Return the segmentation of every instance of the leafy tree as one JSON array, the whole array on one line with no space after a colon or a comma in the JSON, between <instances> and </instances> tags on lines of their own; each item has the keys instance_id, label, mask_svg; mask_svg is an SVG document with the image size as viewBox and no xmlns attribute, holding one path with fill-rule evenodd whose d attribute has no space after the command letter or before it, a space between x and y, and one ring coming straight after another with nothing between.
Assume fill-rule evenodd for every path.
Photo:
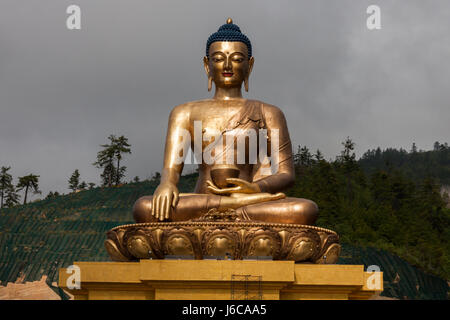
<instances>
[{"instance_id":1,"label":"leafy tree","mask_svg":"<svg viewBox=\"0 0 450 320\"><path fill-rule=\"evenodd\" d=\"M89 184L88 182L89 188L89 190L91 190L95 187L95 183L90 182Z\"/></svg>"},{"instance_id":2,"label":"leafy tree","mask_svg":"<svg viewBox=\"0 0 450 320\"><path fill-rule=\"evenodd\" d=\"M0 209L3 208L4 204L4 199L8 191L9 190L14 187L13 186L12 181L13 180L12 176L7 172L12 168L10 167L1 167L0 176Z\"/></svg>"},{"instance_id":3,"label":"leafy tree","mask_svg":"<svg viewBox=\"0 0 450 320\"><path fill-rule=\"evenodd\" d=\"M71 176L68 182L69 182L69 189L73 191L71 192L75 192L77 189L78 191L80 181L79 178L80 178L80 174L78 169L76 169Z\"/></svg>"},{"instance_id":4,"label":"leafy tree","mask_svg":"<svg viewBox=\"0 0 450 320\"><path fill-rule=\"evenodd\" d=\"M39 176L37 175L30 174L26 176L19 177L19 182L17 186L17 190L20 191L24 189L25 189L25 193L23 205L27 203L28 190L29 192L31 188L31 191L35 194L40 194L41 192L39 189Z\"/></svg>"},{"instance_id":5,"label":"leafy tree","mask_svg":"<svg viewBox=\"0 0 450 320\"><path fill-rule=\"evenodd\" d=\"M141 181L140 180L139 176L135 176L133 180L133 182L137 183Z\"/></svg>"}]
</instances>

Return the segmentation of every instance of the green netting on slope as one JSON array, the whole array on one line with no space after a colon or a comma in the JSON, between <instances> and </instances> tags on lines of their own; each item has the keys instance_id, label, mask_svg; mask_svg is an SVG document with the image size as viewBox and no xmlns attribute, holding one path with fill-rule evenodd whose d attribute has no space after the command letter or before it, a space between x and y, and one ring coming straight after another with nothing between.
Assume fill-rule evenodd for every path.
<instances>
[{"instance_id":1,"label":"green netting on slope","mask_svg":"<svg viewBox=\"0 0 450 320\"><path fill-rule=\"evenodd\" d=\"M26 281L35 281L40 279L44 274L48 276L48 283L57 281L58 269L69 266L75 261L108 261L109 257L103 245L106 231L116 226L133 222L131 211L132 205L140 196L152 194L156 186L154 182L146 182L127 184L120 187L100 188L32 203L26 205L0 211L0 283L15 282L20 275ZM195 176L185 176L179 186L180 192L192 192L195 182Z\"/></svg>"},{"instance_id":2,"label":"green netting on slope","mask_svg":"<svg viewBox=\"0 0 450 320\"><path fill-rule=\"evenodd\" d=\"M448 289L448 285L446 281L438 277L427 274L403 260L397 256L383 250L379 250L374 248L368 248L354 247L343 243L341 254L338 263L341 264L363 264L366 271L369 266L374 265L378 266L383 273L384 287L383 296L392 297L402 299L447 299Z\"/></svg>"},{"instance_id":3,"label":"green netting on slope","mask_svg":"<svg viewBox=\"0 0 450 320\"><path fill-rule=\"evenodd\" d=\"M14 282L21 275L25 281L37 281L44 275L48 276L47 284L57 282L59 269L69 266L75 261L110 261L103 244L108 230L116 226L133 222L131 210L133 204L141 195L153 194L156 184L150 181L109 188L99 188L59 197L5 210L0 213L0 281L3 285L9 282ZM362 249L345 246L340 263L349 264L379 265L384 273L386 296L401 298L405 297L412 298L441 299L446 297L446 282L438 278L427 275L397 257L385 252L372 249ZM180 192L192 192L196 179L195 175L183 177L180 182ZM397 285L393 283L397 272L401 277ZM419 284L419 291L415 288Z\"/></svg>"}]
</instances>

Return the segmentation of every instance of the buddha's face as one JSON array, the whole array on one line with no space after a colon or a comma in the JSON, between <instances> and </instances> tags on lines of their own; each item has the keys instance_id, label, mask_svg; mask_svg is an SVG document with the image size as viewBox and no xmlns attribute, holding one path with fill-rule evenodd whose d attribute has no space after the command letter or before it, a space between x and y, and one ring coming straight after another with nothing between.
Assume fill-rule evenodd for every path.
<instances>
[{"instance_id":1,"label":"buddha's face","mask_svg":"<svg viewBox=\"0 0 450 320\"><path fill-rule=\"evenodd\" d=\"M204 60L205 70L207 74L215 83L216 87L220 87L224 88L229 87L241 87L243 81L249 77L253 66L253 56L249 60L247 46L241 42L231 42L225 41L223 42L214 42L210 45L209 52L209 57L205 57Z\"/></svg>"}]
</instances>

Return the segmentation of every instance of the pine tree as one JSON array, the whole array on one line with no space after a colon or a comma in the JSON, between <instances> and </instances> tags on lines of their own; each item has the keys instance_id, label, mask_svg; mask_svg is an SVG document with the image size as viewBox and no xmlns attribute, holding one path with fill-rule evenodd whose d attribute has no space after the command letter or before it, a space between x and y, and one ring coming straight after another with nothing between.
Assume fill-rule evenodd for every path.
<instances>
[{"instance_id":1,"label":"pine tree","mask_svg":"<svg viewBox=\"0 0 450 320\"><path fill-rule=\"evenodd\" d=\"M321 160L324 160L322 153L319 149L317 149L316 154L315 153L314 157L317 162L323 161Z\"/></svg>"},{"instance_id":2,"label":"pine tree","mask_svg":"<svg viewBox=\"0 0 450 320\"><path fill-rule=\"evenodd\" d=\"M441 149L440 144L437 140L433 145L433 151L439 151Z\"/></svg>"},{"instance_id":3,"label":"pine tree","mask_svg":"<svg viewBox=\"0 0 450 320\"><path fill-rule=\"evenodd\" d=\"M4 204L4 200L9 189L10 190L12 186L13 188L12 182L13 178L12 177L8 172L11 168L12 167L1 167L0 176L0 209L3 208Z\"/></svg>"},{"instance_id":4,"label":"pine tree","mask_svg":"<svg viewBox=\"0 0 450 320\"><path fill-rule=\"evenodd\" d=\"M111 187L113 184L114 179L115 181L116 169L112 161L110 163L109 161L104 165L102 174L101 175L102 182L102 186L106 186Z\"/></svg>"},{"instance_id":5,"label":"pine tree","mask_svg":"<svg viewBox=\"0 0 450 320\"><path fill-rule=\"evenodd\" d=\"M17 190L20 191L24 189L25 189L25 193L23 205L27 203L27 198L28 192L31 188L31 191L35 194L39 194L42 192L38 189L39 185L39 176L37 175L29 174L29 175L21 177L19 177L19 182L17 186Z\"/></svg>"},{"instance_id":6,"label":"pine tree","mask_svg":"<svg viewBox=\"0 0 450 320\"><path fill-rule=\"evenodd\" d=\"M80 183L78 187L79 190L86 190L87 186L87 183L84 181Z\"/></svg>"},{"instance_id":7,"label":"pine tree","mask_svg":"<svg viewBox=\"0 0 450 320\"><path fill-rule=\"evenodd\" d=\"M69 182L69 189L73 192L77 191L79 187L79 183L80 174L78 169L76 169L71 176L68 182Z\"/></svg>"},{"instance_id":8,"label":"pine tree","mask_svg":"<svg viewBox=\"0 0 450 320\"><path fill-rule=\"evenodd\" d=\"M131 154L131 148L130 150L131 145L128 142L128 138L122 135L122 136L113 139L112 142L117 162L116 170L117 170L115 183L118 185L121 183L121 179L125 176L126 167L124 166L120 167L120 162L122 159L122 154Z\"/></svg>"},{"instance_id":9,"label":"pine tree","mask_svg":"<svg viewBox=\"0 0 450 320\"><path fill-rule=\"evenodd\" d=\"M295 165L300 166L308 166L312 164L313 160L312 156L309 150L306 146L302 147L298 146L297 154L294 155L294 161Z\"/></svg>"},{"instance_id":10,"label":"pine tree","mask_svg":"<svg viewBox=\"0 0 450 320\"><path fill-rule=\"evenodd\" d=\"M54 198L61 195L58 193L60 192L56 191L54 192L50 191L46 197L45 199L49 199Z\"/></svg>"},{"instance_id":11,"label":"pine tree","mask_svg":"<svg viewBox=\"0 0 450 320\"><path fill-rule=\"evenodd\" d=\"M415 142L413 142L411 149L411 151L410 152L415 154L416 153L418 152L417 147Z\"/></svg>"},{"instance_id":12,"label":"pine tree","mask_svg":"<svg viewBox=\"0 0 450 320\"><path fill-rule=\"evenodd\" d=\"M5 206L9 208L10 208L18 204L19 204L20 195L17 192L13 184L6 190L5 199Z\"/></svg>"},{"instance_id":13,"label":"pine tree","mask_svg":"<svg viewBox=\"0 0 450 320\"><path fill-rule=\"evenodd\" d=\"M341 152L340 156L337 157L337 161L338 165L342 168L346 178L347 194L349 199L352 200L353 198L353 191L351 185L352 172L354 172L357 168L356 156L354 152L353 152L355 144L348 136L345 141L341 144L345 147Z\"/></svg>"},{"instance_id":14,"label":"pine tree","mask_svg":"<svg viewBox=\"0 0 450 320\"><path fill-rule=\"evenodd\" d=\"M123 154L131 154L131 146L128 142L128 140L125 136L121 136L117 138L115 135L111 135L107 138L110 140L110 144L100 145L104 150L99 151L97 155L97 161L93 164L100 168L104 169L101 175L103 186L107 186L110 187L114 184L119 185L122 179L125 175L126 167L120 165L121 161L123 158ZM114 163L115 160L117 164Z\"/></svg>"},{"instance_id":15,"label":"pine tree","mask_svg":"<svg viewBox=\"0 0 450 320\"><path fill-rule=\"evenodd\" d=\"M115 178L116 170L114 164L114 160L115 152L113 143L112 143L115 139L115 135L110 135L109 138L112 144L105 144L100 146L104 149L97 153L97 161L93 163L96 167L104 169L101 175L102 185L105 186L111 187Z\"/></svg>"}]
</instances>

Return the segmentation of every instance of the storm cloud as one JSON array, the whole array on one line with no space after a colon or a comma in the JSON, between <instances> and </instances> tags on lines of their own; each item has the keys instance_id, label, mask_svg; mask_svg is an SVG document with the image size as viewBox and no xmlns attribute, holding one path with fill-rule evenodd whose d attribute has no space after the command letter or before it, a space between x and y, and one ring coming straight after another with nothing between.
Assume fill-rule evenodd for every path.
<instances>
[{"instance_id":1,"label":"storm cloud","mask_svg":"<svg viewBox=\"0 0 450 320\"><path fill-rule=\"evenodd\" d=\"M0 166L11 166L14 177L30 173L41 175L41 187L44 196L50 191L67 192L67 181L71 173L78 168L84 181L99 183L100 171L93 166L100 144L106 143L108 134L126 135L132 145L132 155L126 156L127 180L135 176L145 178L161 170L168 116L171 109L181 103L210 97L202 64L207 37L230 17L252 41L255 64L247 97L262 100L280 107L286 115L293 144L321 150L327 158L334 158L341 148L340 142L349 136L355 141L358 157L369 148L402 147L408 149L414 141L420 149L430 149L435 141L450 142L450 95L448 85L450 81L450 2L445 0L428 2L418 0L286 1L257 0L251 1L174 1L58 0L34 1L0 0ZM82 30L67 30L66 25L66 8L72 4L81 6ZM375 4L381 8L381 30L367 30L367 6Z\"/></svg>"}]
</instances>

